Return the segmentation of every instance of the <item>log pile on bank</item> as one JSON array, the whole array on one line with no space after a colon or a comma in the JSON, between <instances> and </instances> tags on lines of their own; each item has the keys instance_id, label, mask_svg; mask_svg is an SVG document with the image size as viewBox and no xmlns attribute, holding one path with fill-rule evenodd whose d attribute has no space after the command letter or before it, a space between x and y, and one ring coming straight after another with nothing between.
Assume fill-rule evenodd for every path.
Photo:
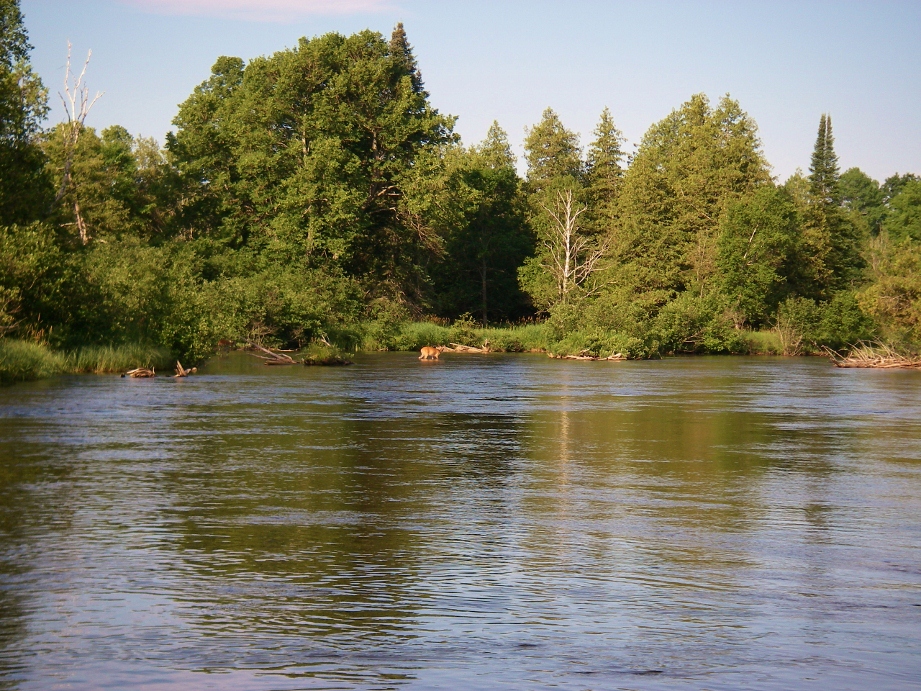
<instances>
[{"instance_id":1,"label":"log pile on bank","mask_svg":"<svg viewBox=\"0 0 921 691\"><path fill-rule=\"evenodd\" d=\"M455 343L450 343L449 346L444 348L443 352L478 354L485 354L494 352L490 349L488 339L482 347L478 347Z\"/></svg>"},{"instance_id":2,"label":"log pile on bank","mask_svg":"<svg viewBox=\"0 0 921 691\"><path fill-rule=\"evenodd\" d=\"M355 364L353 362L334 353L330 353L321 355L315 355L307 354L301 360L296 360L282 351L276 350L271 350L257 344L249 344L250 348L260 351L265 355L259 355L255 353L249 353L259 359L263 360L264 364L270 366L282 366L299 364L307 366L343 366Z\"/></svg>"},{"instance_id":3,"label":"log pile on bank","mask_svg":"<svg viewBox=\"0 0 921 691\"><path fill-rule=\"evenodd\" d=\"M594 355L589 351L584 350L576 355L568 354L564 355L551 353L547 353L550 358L571 360L590 361L624 361L629 359L620 352L615 352L606 357Z\"/></svg>"},{"instance_id":4,"label":"log pile on bank","mask_svg":"<svg viewBox=\"0 0 921 691\"><path fill-rule=\"evenodd\" d=\"M847 355L842 355L827 348L825 350L831 361L838 368L876 368L891 369L902 368L921 369L921 357L914 354L905 354L897 352L893 347L883 343L867 344L862 343L853 348Z\"/></svg>"}]
</instances>

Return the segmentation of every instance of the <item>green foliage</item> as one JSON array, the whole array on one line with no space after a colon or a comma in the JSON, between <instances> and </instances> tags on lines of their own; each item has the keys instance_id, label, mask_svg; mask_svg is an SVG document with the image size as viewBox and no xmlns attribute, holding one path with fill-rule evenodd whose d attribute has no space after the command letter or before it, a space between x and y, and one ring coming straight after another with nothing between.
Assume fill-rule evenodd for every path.
<instances>
[{"instance_id":1,"label":"green foliage","mask_svg":"<svg viewBox=\"0 0 921 691\"><path fill-rule=\"evenodd\" d=\"M756 190L754 194L730 205L721 223L716 264L719 271L719 287L739 313L736 322L738 326L747 323L757 326L764 324L776 310L778 304L791 290L786 278L791 272L790 262L794 259L799 219L792 201L783 189L766 186Z\"/></svg>"},{"instance_id":2,"label":"green foliage","mask_svg":"<svg viewBox=\"0 0 921 691\"><path fill-rule=\"evenodd\" d=\"M850 213L851 219L862 227L863 234L867 236L876 235L880 232L887 211L884 201L884 193L878 182L871 178L858 168L849 168L839 179L839 188L843 205Z\"/></svg>"},{"instance_id":3,"label":"green foliage","mask_svg":"<svg viewBox=\"0 0 921 691\"><path fill-rule=\"evenodd\" d=\"M369 294L420 303L424 260L432 252L428 229L419 226L407 211L403 184L419 158L450 141L453 121L430 107L407 42L399 27L390 44L379 34L366 31L347 37L335 33L299 42L298 47L244 64L237 58L219 58L208 80L181 106L175 122L179 130L167 141L171 159L181 172L186 203L184 220L191 234L212 237L232 247L249 246L287 264L293 257L306 257L312 268L323 267L360 281Z\"/></svg>"},{"instance_id":4,"label":"green foliage","mask_svg":"<svg viewBox=\"0 0 921 691\"><path fill-rule=\"evenodd\" d=\"M513 155L505 132L494 122L483 144L470 150L452 149L442 158L439 172L421 181L428 189L423 214L431 226L439 229L441 240L441 258L433 263L429 271L433 286L433 299L436 313L449 318L465 313L477 313L485 326L491 321L520 317L527 311L527 301L518 286L517 269L533 249L533 240L525 222L525 211Z\"/></svg>"},{"instance_id":5,"label":"green foliage","mask_svg":"<svg viewBox=\"0 0 921 691\"><path fill-rule=\"evenodd\" d=\"M222 339L317 350L404 349L455 342L507 351L549 350L558 353L652 357L669 353L808 352L876 337L921 343L921 178L894 174L881 185L854 167L840 175L830 118L823 114L808 176L796 173L781 188L773 185L753 120L728 95L715 104L699 93L648 130L631 161L610 111L605 109L584 155L577 137L550 108L525 136L526 180L520 180L508 136L495 123L480 146L464 147L452 131L454 120L431 107L416 58L401 24L389 38L370 31L300 40L296 47L249 61L223 56L180 108L165 150L116 126L98 132L73 122L41 131L39 125L47 110L45 90L28 65L29 46L17 0L0 0L0 334L72 352L64 366L43 358L41 347L18 346L16 372L119 369L174 354L188 364L208 356ZM484 327L533 316L536 310L548 317L545 323L503 328ZM423 321L437 314L449 326Z\"/></svg>"},{"instance_id":6,"label":"green foliage","mask_svg":"<svg viewBox=\"0 0 921 691\"><path fill-rule=\"evenodd\" d=\"M702 296L686 291L661 309L654 323L652 333L662 352L669 353L739 353L747 351L746 343L740 331L736 329L727 309L725 299L716 292Z\"/></svg>"},{"instance_id":7,"label":"green foliage","mask_svg":"<svg viewBox=\"0 0 921 691\"><path fill-rule=\"evenodd\" d=\"M554 355L589 355L595 357L607 357L618 355L628 358L644 358L658 354L651 351L641 339L625 334L597 329L569 332L564 338L551 344L549 350Z\"/></svg>"},{"instance_id":8,"label":"green foliage","mask_svg":"<svg viewBox=\"0 0 921 691\"><path fill-rule=\"evenodd\" d=\"M0 385L42 378L65 372L66 368L66 361L64 357L52 351L45 345L27 341L8 339L0 339Z\"/></svg>"},{"instance_id":9,"label":"green foliage","mask_svg":"<svg viewBox=\"0 0 921 691\"><path fill-rule=\"evenodd\" d=\"M864 340L873 338L876 334L876 326L870 315L862 310L854 294L848 291L843 291L834 295L829 301L816 303L813 299L798 297L789 298L779 306L774 331L780 339L785 356L820 352L824 346L838 351Z\"/></svg>"},{"instance_id":10,"label":"green foliage","mask_svg":"<svg viewBox=\"0 0 921 691\"><path fill-rule=\"evenodd\" d=\"M815 335L815 344L839 351L843 350L862 341L872 340L877 334L877 328L873 319L861 310L855 294L849 290L836 293L827 303L820 304L820 316Z\"/></svg>"},{"instance_id":11,"label":"green foliage","mask_svg":"<svg viewBox=\"0 0 921 691\"><path fill-rule=\"evenodd\" d=\"M810 165L810 190L814 199L821 205L826 206L836 205L840 200L838 157L835 152L831 118L828 114L822 114L820 118L819 130Z\"/></svg>"},{"instance_id":12,"label":"green foliage","mask_svg":"<svg viewBox=\"0 0 921 691\"><path fill-rule=\"evenodd\" d=\"M874 257L871 263L873 270L873 281L858 293L857 300L863 310L877 320L882 326L883 334L891 341L921 344L921 243L907 238L897 243L888 242L888 236L884 234L884 242L874 247Z\"/></svg>"},{"instance_id":13,"label":"green foliage","mask_svg":"<svg viewBox=\"0 0 921 691\"><path fill-rule=\"evenodd\" d=\"M414 351L426 346L448 345L453 337L452 329L430 322L412 322L403 325L399 332L388 345L391 350Z\"/></svg>"},{"instance_id":14,"label":"green foliage","mask_svg":"<svg viewBox=\"0 0 921 691\"><path fill-rule=\"evenodd\" d=\"M558 116L551 108L547 108L542 115L541 122L528 130L524 145L528 170L527 181L529 192L533 193L541 191L549 184L562 179L581 180L584 170L584 166L578 135L566 128Z\"/></svg>"},{"instance_id":15,"label":"green foliage","mask_svg":"<svg viewBox=\"0 0 921 691\"><path fill-rule=\"evenodd\" d=\"M777 312L775 330L781 342L784 355L798 355L811 351L818 331L821 315L818 307L813 299L800 297L791 297L780 305Z\"/></svg>"},{"instance_id":16,"label":"green foliage","mask_svg":"<svg viewBox=\"0 0 921 691\"><path fill-rule=\"evenodd\" d=\"M47 93L39 77L32 72L29 62L30 47L18 0L0 0L0 225L27 224L42 217L51 197L51 190L44 166L45 162L41 150L36 144L41 122L47 113Z\"/></svg>"},{"instance_id":17,"label":"green foliage","mask_svg":"<svg viewBox=\"0 0 921 691\"><path fill-rule=\"evenodd\" d=\"M704 95L697 95L646 133L624 178L619 198L610 280L638 294L657 293L666 295L693 287L698 290L713 285L716 268L716 249L721 217L729 205L770 182L767 164L762 155L755 122L732 100L725 96L714 109Z\"/></svg>"},{"instance_id":18,"label":"green foliage","mask_svg":"<svg viewBox=\"0 0 921 691\"><path fill-rule=\"evenodd\" d=\"M910 180L900 185L899 193L890 200L890 212L885 222L885 227L891 238L897 242L909 238L917 242L921 242L921 180Z\"/></svg>"},{"instance_id":19,"label":"green foliage","mask_svg":"<svg viewBox=\"0 0 921 691\"><path fill-rule=\"evenodd\" d=\"M49 224L35 223L28 226L0 227L0 286L6 299L6 313L17 322L13 333L24 337L42 340L57 337L70 317L72 305L71 297L79 283L73 268L74 260L58 246L54 229ZM7 328L11 326L8 316L6 323ZM57 327L58 333L52 333Z\"/></svg>"},{"instance_id":20,"label":"green foliage","mask_svg":"<svg viewBox=\"0 0 921 691\"><path fill-rule=\"evenodd\" d=\"M595 138L589 146L585 166L586 183L593 208L602 217L607 213L611 213L610 207L614 202L625 172L626 155L623 148L626 141L622 133L615 125L610 110L605 107L594 132Z\"/></svg>"},{"instance_id":21,"label":"green foliage","mask_svg":"<svg viewBox=\"0 0 921 691\"><path fill-rule=\"evenodd\" d=\"M783 344L776 330L762 331L744 331L741 335L748 344L748 353L755 355L782 355L784 351Z\"/></svg>"}]
</instances>

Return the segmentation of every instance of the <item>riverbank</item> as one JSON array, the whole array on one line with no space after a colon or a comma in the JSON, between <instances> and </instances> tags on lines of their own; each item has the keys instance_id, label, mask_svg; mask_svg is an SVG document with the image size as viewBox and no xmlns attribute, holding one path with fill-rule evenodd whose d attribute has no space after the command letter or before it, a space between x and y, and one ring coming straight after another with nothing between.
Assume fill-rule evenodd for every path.
<instances>
[{"instance_id":1,"label":"riverbank","mask_svg":"<svg viewBox=\"0 0 921 691\"><path fill-rule=\"evenodd\" d=\"M361 349L369 351L414 351L426 346L449 346L456 344L486 349L492 352L539 352L561 357L572 356L588 356L603 359L619 353L624 359L654 359L674 354L784 355L784 345L780 336L773 331L737 331L732 339L725 339L716 347L709 347L705 342L688 341L682 349L670 348L654 338L642 339L621 333L601 330L575 331L562 332L547 322L483 328L470 321L457 320L449 326L428 321L403 323L388 330L368 330Z\"/></svg>"},{"instance_id":2,"label":"riverbank","mask_svg":"<svg viewBox=\"0 0 921 691\"><path fill-rule=\"evenodd\" d=\"M44 344L12 339L0 339L0 385L39 379L62 374L102 374L123 372L138 367L169 369L173 363L173 355L167 349L136 344L117 346L88 346L65 352L56 352Z\"/></svg>"},{"instance_id":3,"label":"riverbank","mask_svg":"<svg viewBox=\"0 0 921 691\"><path fill-rule=\"evenodd\" d=\"M426 346L442 346L457 351L456 346L469 347L472 351L502 353L543 353L556 358L627 360L655 359L675 355L788 355L781 335L772 330L753 331L739 330L730 341L721 341L719 349L712 349L693 341L687 342L685 350L669 350L653 339L644 340L616 332L594 331L577 331L561 334L548 322L483 328L470 321L459 320L450 325L429 321L407 322L382 328L374 324L363 324L361 339L345 347L315 342L293 354L318 364L347 359L353 352L417 351ZM65 352L54 351L47 345L12 339L0 339L0 385L64 374L101 374L122 373L135 368L149 368L170 373L177 357L166 348L136 344L117 346L88 346ZM864 346L860 345L837 356L843 360L856 353L861 354ZM821 354L831 352L817 349L813 352L807 348L798 349L797 355ZM889 354L895 351L887 346Z\"/></svg>"}]
</instances>

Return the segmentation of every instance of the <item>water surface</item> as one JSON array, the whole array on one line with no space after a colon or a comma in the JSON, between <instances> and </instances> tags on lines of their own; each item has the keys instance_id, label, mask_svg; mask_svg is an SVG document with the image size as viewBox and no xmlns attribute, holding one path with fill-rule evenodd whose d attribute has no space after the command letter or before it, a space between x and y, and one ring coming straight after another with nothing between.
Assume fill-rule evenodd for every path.
<instances>
[{"instance_id":1,"label":"water surface","mask_svg":"<svg viewBox=\"0 0 921 691\"><path fill-rule=\"evenodd\" d=\"M241 354L215 361L189 380L71 377L0 389L0 688L19 689L589 689L907 689L921 686L921 372L836 370L820 359L702 358L620 363L561 362L538 356L443 356L440 363L421 363L409 354L364 355L350 368L268 368Z\"/></svg>"}]
</instances>

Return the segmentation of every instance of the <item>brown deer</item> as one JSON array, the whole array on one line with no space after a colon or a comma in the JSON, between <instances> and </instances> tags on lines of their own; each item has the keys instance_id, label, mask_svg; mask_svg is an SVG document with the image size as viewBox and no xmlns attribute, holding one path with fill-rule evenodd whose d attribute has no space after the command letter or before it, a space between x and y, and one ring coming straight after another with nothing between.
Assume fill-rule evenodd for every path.
<instances>
[{"instance_id":1,"label":"brown deer","mask_svg":"<svg viewBox=\"0 0 921 691\"><path fill-rule=\"evenodd\" d=\"M420 349L421 354L419 358L421 360L438 360L440 353L444 351L446 347L442 346L430 347L427 346Z\"/></svg>"}]
</instances>

